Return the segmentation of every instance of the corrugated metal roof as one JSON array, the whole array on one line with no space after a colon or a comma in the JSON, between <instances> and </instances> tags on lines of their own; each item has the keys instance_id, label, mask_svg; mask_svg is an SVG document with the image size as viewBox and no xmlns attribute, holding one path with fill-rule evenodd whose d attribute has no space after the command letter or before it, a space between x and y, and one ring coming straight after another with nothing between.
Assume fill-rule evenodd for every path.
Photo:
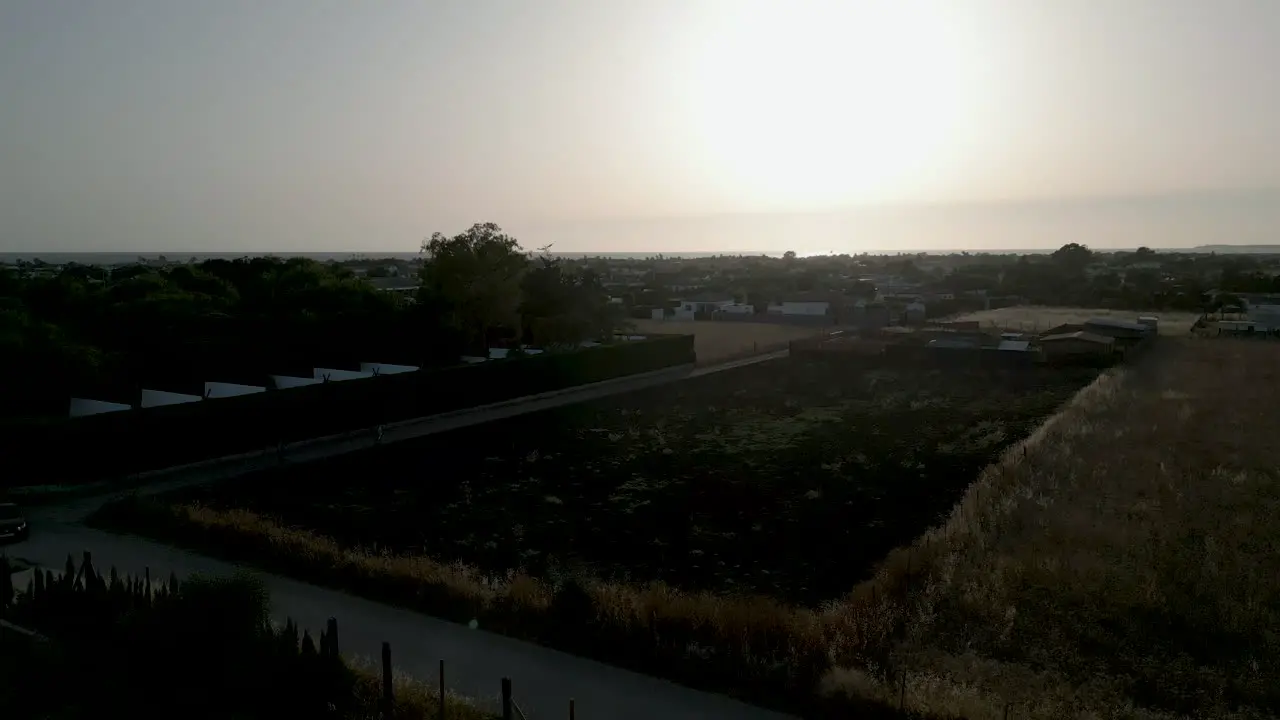
<instances>
[{"instance_id":1,"label":"corrugated metal roof","mask_svg":"<svg viewBox=\"0 0 1280 720\"><path fill-rule=\"evenodd\" d=\"M998 350L1007 351L1015 351L1024 352L1029 350L1030 342L1023 340L1002 340L997 347Z\"/></svg>"},{"instance_id":2,"label":"corrugated metal roof","mask_svg":"<svg viewBox=\"0 0 1280 720\"><path fill-rule=\"evenodd\" d=\"M1041 343L1046 343L1067 340L1082 340L1106 345L1114 344L1114 339L1109 337L1083 331L1076 331L1076 332L1057 334L1044 337L1041 339Z\"/></svg>"}]
</instances>

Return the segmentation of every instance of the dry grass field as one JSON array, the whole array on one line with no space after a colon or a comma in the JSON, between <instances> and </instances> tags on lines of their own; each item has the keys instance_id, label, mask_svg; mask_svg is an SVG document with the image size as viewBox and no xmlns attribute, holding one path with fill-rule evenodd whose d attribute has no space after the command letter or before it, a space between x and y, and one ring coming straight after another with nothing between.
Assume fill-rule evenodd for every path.
<instances>
[{"instance_id":1,"label":"dry grass field","mask_svg":"<svg viewBox=\"0 0 1280 720\"><path fill-rule=\"evenodd\" d=\"M826 332L832 328L795 326L791 325L731 321L653 320L634 320L634 329L641 334L689 334L695 336L695 350L699 364L715 363L749 355L757 351L763 352L766 348L781 349L788 342Z\"/></svg>"},{"instance_id":2,"label":"dry grass field","mask_svg":"<svg viewBox=\"0 0 1280 720\"><path fill-rule=\"evenodd\" d=\"M1159 330L1161 335L1177 336L1186 335L1199 316L1197 313L1177 312L1144 312L1125 310L1035 306L1015 306L969 313L953 318L957 320L978 320L985 326L991 324L998 327L1019 328L1029 331L1041 331L1065 323L1080 323L1092 317L1110 317L1132 321L1140 315L1148 314L1158 317L1160 321Z\"/></svg>"},{"instance_id":3,"label":"dry grass field","mask_svg":"<svg viewBox=\"0 0 1280 720\"><path fill-rule=\"evenodd\" d=\"M912 578L905 602L878 602L880 610L858 626L897 634L898 640L883 659L894 680L867 670L866 657L829 673L825 689L895 703L905 696L908 710L976 718L1015 717L1019 718L1102 717L1276 717L1280 710L1280 444L1274 442L1275 407L1280 407L1280 350L1270 343L1169 338L1136 367L1105 374L1042 429L983 473L944 525L889 558L878 579L854 592L865 599L874 586L882 598L902 587L907 562L924 571Z\"/></svg>"},{"instance_id":4,"label":"dry grass field","mask_svg":"<svg viewBox=\"0 0 1280 720\"><path fill-rule=\"evenodd\" d=\"M888 554L870 579L818 607L768 597L680 590L662 582L556 584L519 572L495 579L465 565L356 547L252 511L138 501L105 507L97 521L215 552L237 552L268 568L458 620L482 617L488 629L521 637L579 638L584 648L617 647L621 652L603 659L716 690L761 693L794 709L821 695L841 718L901 707L913 717L1016 718L1275 718L1280 713L1280 445L1272 442L1274 409L1280 405L1280 348L1270 342L1165 337L1132 365L1108 370L1029 436L985 468L938 526ZM811 552L846 556L845 544L828 541Z\"/></svg>"}]
</instances>

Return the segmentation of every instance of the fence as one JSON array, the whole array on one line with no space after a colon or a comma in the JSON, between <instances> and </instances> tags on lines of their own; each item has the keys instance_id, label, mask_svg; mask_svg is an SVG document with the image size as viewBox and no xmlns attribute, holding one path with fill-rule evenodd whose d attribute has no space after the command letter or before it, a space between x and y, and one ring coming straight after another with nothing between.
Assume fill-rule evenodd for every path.
<instances>
[{"instance_id":1,"label":"fence","mask_svg":"<svg viewBox=\"0 0 1280 720\"><path fill-rule=\"evenodd\" d=\"M757 342L753 342L751 347L726 355L719 355L711 359L700 359L696 361L695 366L700 367L715 366L786 350L790 348L790 340L770 343L761 344Z\"/></svg>"},{"instance_id":2,"label":"fence","mask_svg":"<svg viewBox=\"0 0 1280 720\"><path fill-rule=\"evenodd\" d=\"M676 334L568 352L544 354L459 367L386 375L212 400L37 423L7 424L0 436L0 453L36 458L40 461L11 466L3 484L39 483L51 475L70 481L116 477L313 438L355 429L427 416L676 366L694 362L693 337Z\"/></svg>"},{"instance_id":3,"label":"fence","mask_svg":"<svg viewBox=\"0 0 1280 720\"><path fill-rule=\"evenodd\" d=\"M232 607L231 616L238 619L236 599L223 595L207 598L181 615L173 612L179 600L185 599L186 585L173 576L153 583L149 568L142 578L118 575L114 567L106 575L94 569L91 553L86 551L78 567L70 555L61 574L35 568L24 592L15 594L9 560L0 554L0 634L30 642L61 644L69 641L105 657L115 654L120 643L102 640L113 637L103 628L136 621L139 612L189 623L214 635L235 629L208 609ZM338 620L330 617L316 642L304 629L299 637L298 627L289 619L282 628L272 629L270 644L253 648L294 658L292 668L308 673L326 685L334 685L333 669L346 666L341 657ZM406 706L397 703L390 642L382 643L376 708L383 718L408 718ZM439 660L435 698L416 698L411 706L435 705L429 717L444 719L465 714L450 709L445 660ZM499 707L503 720L527 719L515 696L511 677L500 679ZM191 669L181 658L166 656L166 661L182 673ZM568 698L566 706L570 720L576 716L575 701ZM216 651L211 653L213 662L222 663L227 659ZM220 677L214 664L205 677ZM315 656L320 663L304 659ZM203 646L188 651L203 652Z\"/></svg>"}]
</instances>

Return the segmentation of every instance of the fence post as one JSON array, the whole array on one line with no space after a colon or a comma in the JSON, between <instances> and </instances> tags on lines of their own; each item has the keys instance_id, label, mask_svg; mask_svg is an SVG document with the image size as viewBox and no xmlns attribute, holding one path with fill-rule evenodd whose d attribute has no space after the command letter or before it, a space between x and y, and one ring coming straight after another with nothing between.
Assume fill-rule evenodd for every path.
<instances>
[{"instance_id":1,"label":"fence post","mask_svg":"<svg viewBox=\"0 0 1280 720\"><path fill-rule=\"evenodd\" d=\"M340 657L340 652L338 642L338 630L336 618L329 618L327 622L327 627L328 647L330 655L334 658Z\"/></svg>"},{"instance_id":2,"label":"fence post","mask_svg":"<svg viewBox=\"0 0 1280 720\"><path fill-rule=\"evenodd\" d=\"M512 688L510 678L503 677L501 681L502 715L503 720L514 720L512 701Z\"/></svg>"},{"instance_id":3,"label":"fence post","mask_svg":"<svg viewBox=\"0 0 1280 720\"><path fill-rule=\"evenodd\" d=\"M575 701L571 698L569 701L569 720L575 720Z\"/></svg>"},{"instance_id":4,"label":"fence post","mask_svg":"<svg viewBox=\"0 0 1280 720\"><path fill-rule=\"evenodd\" d=\"M445 680L445 663L442 658L439 662L439 716L440 720L445 720L446 714L446 706L445 695L446 691Z\"/></svg>"},{"instance_id":5,"label":"fence post","mask_svg":"<svg viewBox=\"0 0 1280 720\"><path fill-rule=\"evenodd\" d=\"M1004 707L1003 714L1003 720L1008 720L1009 712L1011 703L1006 703Z\"/></svg>"},{"instance_id":6,"label":"fence post","mask_svg":"<svg viewBox=\"0 0 1280 720\"><path fill-rule=\"evenodd\" d=\"M388 717L390 716L394 699L393 694L391 657L391 648L389 642L383 641L381 650L383 694L384 714Z\"/></svg>"}]
</instances>

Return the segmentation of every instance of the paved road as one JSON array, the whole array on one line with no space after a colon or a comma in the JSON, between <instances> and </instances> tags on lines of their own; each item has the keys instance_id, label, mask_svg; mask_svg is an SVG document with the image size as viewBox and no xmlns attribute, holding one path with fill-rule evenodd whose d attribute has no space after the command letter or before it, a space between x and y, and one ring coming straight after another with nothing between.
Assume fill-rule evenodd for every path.
<instances>
[{"instance_id":1,"label":"paved road","mask_svg":"<svg viewBox=\"0 0 1280 720\"><path fill-rule=\"evenodd\" d=\"M516 700L530 720L564 717L569 697L575 699L578 716L587 720L612 717L621 720L736 718L747 720L781 720L787 716L535 645L307 584L204 557L133 536L117 535L84 527L79 521L104 501L121 493L117 491L57 506L34 509L31 516L33 535L29 541L2 548L9 556L58 571L68 555L91 551L98 566L136 574L148 568L166 578L171 571L181 577L194 573L227 574L241 569L262 578L272 594L274 618L290 617L317 632L329 617L339 618L344 653L376 658L383 640L392 643L394 665L411 675L434 683L440 658L445 660L449 689L487 702L496 699L501 676L512 677ZM658 385L787 356L786 350L695 370L688 366L385 426L383 442L393 442L548 408ZM152 473L141 492L152 493L208 482L261 467L320 459L372 446L373 431L291 444L283 453L256 453Z\"/></svg>"},{"instance_id":2,"label":"paved road","mask_svg":"<svg viewBox=\"0 0 1280 720\"><path fill-rule=\"evenodd\" d=\"M714 717L747 720L782 720L787 716L535 645L269 574L246 570L261 578L271 592L275 619L290 617L317 633L331 616L339 620L343 653L378 658L382 641L391 642L394 663L401 671L434 684L440 658L446 661L447 685L455 691L490 703L498 697L501 676L512 677L515 699L531 720L566 717L569 697L575 698L577 717L587 720L700 720ZM139 574L150 568L154 576L167 577L171 570L181 577L194 573L225 575L242 568L131 536L122 536L59 522L49 509L38 509L32 518L33 536L27 541L2 548L10 557L59 571L70 553L78 559L84 550L92 551L95 565L104 570L113 565L122 573Z\"/></svg>"}]
</instances>

